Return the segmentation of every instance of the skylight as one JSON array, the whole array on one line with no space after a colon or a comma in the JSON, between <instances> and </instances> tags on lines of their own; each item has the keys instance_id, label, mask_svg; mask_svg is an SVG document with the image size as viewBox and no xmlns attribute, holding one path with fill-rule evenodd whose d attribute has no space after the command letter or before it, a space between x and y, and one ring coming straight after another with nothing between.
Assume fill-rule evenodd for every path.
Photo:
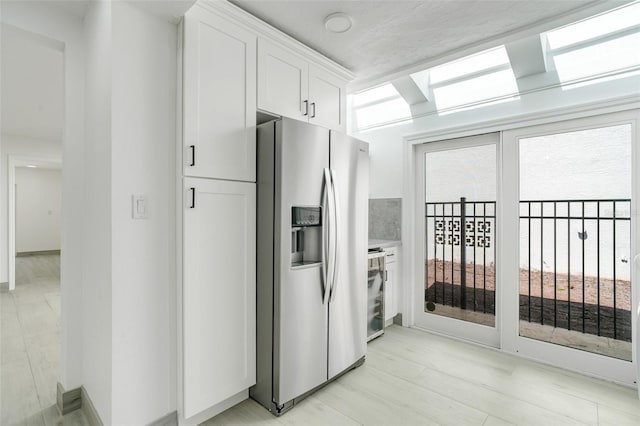
<instances>
[{"instance_id":1,"label":"skylight","mask_svg":"<svg viewBox=\"0 0 640 426\"><path fill-rule=\"evenodd\" d=\"M635 66L640 65L640 33L636 33L628 36L612 40L602 43L556 55L554 59L559 78L564 82L618 70L623 70Z\"/></svg>"},{"instance_id":2,"label":"skylight","mask_svg":"<svg viewBox=\"0 0 640 426\"><path fill-rule=\"evenodd\" d=\"M402 120L411 118L411 111L409 106L392 84L388 83L381 86L376 87L353 95L353 111L355 115L355 128L362 130L370 127L382 125Z\"/></svg>"},{"instance_id":3,"label":"skylight","mask_svg":"<svg viewBox=\"0 0 640 426\"><path fill-rule=\"evenodd\" d=\"M469 56L462 59L441 65L430 70L430 80L431 84L435 84L488 69L496 66L509 65L509 59L504 45L500 47Z\"/></svg>"},{"instance_id":4,"label":"skylight","mask_svg":"<svg viewBox=\"0 0 640 426\"><path fill-rule=\"evenodd\" d=\"M479 106L487 102L502 101L515 98L518 93L517 83L510 64L508 55L504 46L495 48L442 65L429 70L430 82L438 111L461 107L466 108Z\"/></svg>"},{"instance_id":5,"label":"skylight","mask_svg":"<svg viewBox=\"0 0 640 426\"><path fill-rule=\"evenodd\" d=\"M548 53L555 64L559 79L563 83L573 82L590 77L595 77L592 82L598 81L600 77L612 78L611 74L616 74L613 78L618 78L637 71L640 66L640 1L632 4L546 33L546 38L550 49Z\"/></svg>"},{"instance_id":6,"label":"skylight","mask_svg":"<svg viewBox=\"0 0 640 426\"><path fill-rule=\"evenodd\" d=\"M502 101L511 99L509 95L517 96L518 90L516 82L512 71L510 69L484 75L479 77L440 87L433 90L437 108L439 110L447 109L459 106L472 104L483 101L496 100Z\"/></svg>"},{"instance_id":7,"label":"skylight","mask_svg":"<svg viewBox=\"0 0 640 426\"><path fill-rule=\"evenodd\" d=\"M353 103L354 107L358 107L363 105L381 101L385 99L390 98L398 97L399 95L397 91L392 84L386 84L355 94L353 99Z\"/></svg>"},{"instance_id":8,"label":"skylight","mask_svg":"<svg viewBox=\"0 0 640 426\"><path fill-rule=\"evenodd\" d=\"M640 25L640 3L635 3L628 6L591 18L551 31L546 34L550 49L555 49L571 45L576 43Z\"/></svg>"}]
</instances>

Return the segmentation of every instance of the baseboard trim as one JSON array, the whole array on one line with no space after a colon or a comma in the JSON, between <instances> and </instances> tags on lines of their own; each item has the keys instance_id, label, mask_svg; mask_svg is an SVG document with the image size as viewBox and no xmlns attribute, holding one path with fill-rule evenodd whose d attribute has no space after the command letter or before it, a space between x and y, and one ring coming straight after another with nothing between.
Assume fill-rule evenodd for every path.
<instances>
[{"instance_id":1,"label":"baseboard trim","mask_svg":"<svg viewBox=\"0 0 640 426\"><path fill-rule=\"evenodd\" d=\"M56 403L58 410L61 415L65 415L82 407L82 401L81 388L76 388L71 390L65 391L63 386L58 381L57 386L57 394Z\"/></svg>"},{"instance_id":2,"label":"baseboard trim","mask_svg":"<svg viewBox=\"0 0 640 426\"><path fill-rule=\"evenodd\" d=\"M393 317L393 324L402 326L402 324L403 318L402 313L398 313L397 315Z\"/></svg>"},{"instance_id":3,"label":"baseboard trim","mask_svg":"<svg viewBox=\"0 0 640 426\"><path fill-rule=\"evenodd\" d=\"M20 252L16 252L16 257L25 257L29 256L46 255L53 255L58 254L58 256L61 252L61 250L57 249L59 250L46 250L40 251Z\"/></svg>"},{"instance_id":4,"label":"baseboard trim","mask_svg":"<svg viewBox=\"0 0 640 426\"><path fill-rule=\"evenodd\" d=\"M90 426L104 426L102 421L99 416L99 415L84 386L81 387L82 407L83 411L86 416Z\"/></svg>"},{"instance_id":5,"label":"baseboard trim","mask_svg":"<svg viewBox=\"0 0 640 426\"><path fill-rule=\"evenodd\" d=\"M178 418L177 411L176 411L169 413L161 418L154 421L148 424L147 426L178 426Z\"/></svg>"}]
</instances>

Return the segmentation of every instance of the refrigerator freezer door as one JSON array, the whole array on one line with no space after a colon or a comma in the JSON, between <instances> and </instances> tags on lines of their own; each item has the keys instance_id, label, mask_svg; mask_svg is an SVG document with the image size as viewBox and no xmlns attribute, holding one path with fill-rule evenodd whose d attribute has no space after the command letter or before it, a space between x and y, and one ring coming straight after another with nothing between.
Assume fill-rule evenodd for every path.
<instances>
[{"instance_id":1,"label":"refrigerator freezer door","mask_svg":"<svg viewBox=\"0 0 640 426\"><path fill-rule=\"evenodd\" d=\"M306 123L288 119L283 119L275 125L275 188L275 248L276 255L274 273L274 370L273 397L277 405L286 403L327 381L327 361L328 305L323 303L322 263L293 267L291 261L291 242L292 206L321 206L324 182L324 169L329 167L329 131Z\"/></svg>"},{"instance_id":2,"label":"refrigerator freezer door","mask_svg":"<svg viewBox=\"0 0 640 426\"><path fill-rule=\"evenodd\" d=\"M329 349L328 372L329 379L333 378L364 356L366 351L366 300L368 221L368 144L333 131L330 135L330 165L333 175L334 188L340 210L337 215L339 234L337 243L340 248L336 278L333 284L333 292L329 307Z\"/></svg>"}]
</instances>

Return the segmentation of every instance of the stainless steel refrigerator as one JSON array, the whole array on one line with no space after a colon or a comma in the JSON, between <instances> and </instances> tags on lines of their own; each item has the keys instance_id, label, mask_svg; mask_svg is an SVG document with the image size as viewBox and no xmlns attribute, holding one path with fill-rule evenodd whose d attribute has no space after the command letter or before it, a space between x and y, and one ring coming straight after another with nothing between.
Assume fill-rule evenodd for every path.
<instances>
[{"instance_id":1,"label":"stainless steel refrigerator","mask_svg":"<svg viewBox=\"0 0 640 426\"><path fill-rule=\"evenodd\" d=\"M368 207L368 144L337 132L291 119L282 118L258 126L258 146L257 339L257 384L250 389L250 396L278 416L314 390L364 361L367 335L366 314Z\"/></svg>"}]
</instances>

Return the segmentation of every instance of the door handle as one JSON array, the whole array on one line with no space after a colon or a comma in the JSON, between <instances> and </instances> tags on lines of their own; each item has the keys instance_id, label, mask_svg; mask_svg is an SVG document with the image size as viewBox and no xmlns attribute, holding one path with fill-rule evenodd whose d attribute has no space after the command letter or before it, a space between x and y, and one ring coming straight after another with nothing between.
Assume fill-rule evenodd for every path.
<instances>
[{"instance_id":1,"label":"door handle","mask_svg":"<svg viewBox=\"0 0 640 426\"><path fill-rule=\"evenodd\" d=\"M331 180L331 191L333 199L333 216L334 246L335 247L333 255L334 261L330 299L332 301L334 300L338 283L338 275L340 259L341 232L340 217L340 210L338 192L336 185L336 178L334 170L330 170Z\"/></svg>"},{"instance_id":2,"label":"door handle","mask_svg":"<svg viewBox=\"0 0 640 426\"><path fill-rule=\"evenodd\" d=\"M306 116L308 115L309 109L309 105L308 100L305 100L303 101L304 105L304 111L303 115Z\"/></svg>"},{"instance_id":3,"label":"door handle","mask_svg":"<svg viewBox=\"0 0 640 426\"><path fill-rule=\"evenodd\" d=\"M191 151L191 163L188 165L191 166L195 166L195 145L190 145L189 147Z\"/></svg>"},{"instance_id":4,"label":"door handle","mask_svg":"<svg viewBox=\"0 0 640 426\"><path fill-rule=\"evenodd\" d=\"M195 188L193 187L190 188L191 196L191 203L189 208L192 209L196 208L195 207Z\"/></svg>"},{"instance_id":5,"label":"door handle","mask_svg":"<svg viewBox=\"0 0 640 426\"><path fill-rule=\"evenodd\" d=\"M313 111L310 117L311 118L315 118L316 114L316 105L314 101L312 104L311 102L312 111Z\"/></svg>"},{"instance_id":6,"label":"door handle","mask_svg":"<svg viewBox=\"0 0 640 426\"><path fill-rule=\"evenodd\" d=\"M324 168L324 182L322 206L322 267L323 289L323 304L327 304L330 292L330 284L329 282L331 274L331 244L330 233L331 219L329 218L331 209L330 204L331 203L329 194L330 188L330 175L328 169Z\"/></svg>"}]
</instances>

